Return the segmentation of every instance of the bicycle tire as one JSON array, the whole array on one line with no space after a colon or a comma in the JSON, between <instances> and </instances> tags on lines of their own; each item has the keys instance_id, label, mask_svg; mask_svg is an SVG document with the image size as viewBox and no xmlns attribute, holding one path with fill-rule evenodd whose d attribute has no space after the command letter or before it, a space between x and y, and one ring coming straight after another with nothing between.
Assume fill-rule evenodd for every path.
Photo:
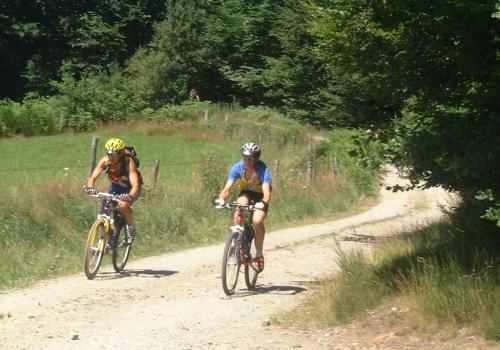
<instances>
[{"instance_id":1,"label":"bicycle tire","mask_svg":"<svg viewBox=\"0 0 500 350\"><path fill-rule=\"evenodd\" d=\"M234 292L238 281L239 271L241 266L239 241L238 240L238 233L230 233L230 234L225 244L224 253L222 261L222 270L221 274L222 284L223 289L226 295L232 295Z\"/></svg>"},{"instance_id":2,"label":"bicycle tire","mask_svg":"<svg viewBox=\"0 0 500 350\"><path fill-rule=\"evenodd\" d=\"M247 247L247 251L249 252L248 257L248 262L246 263L244 268L245 282L247 289L252 290L255 288L257 279L259 274L255 269L252 264L252 260L255 256L256 254L255 241L252 234L252 236L249 241Z\"/></svg>"},{"instance_id":3,"label":"bicycle tire","mask_svg":"<svg viewBox=\"0 0 500 350\"><path fill-rule=\"evenodd\" d=\"M85 248L84 271L88 279L93 279L97 274L99 270L102 263L103 257L105 253L105 249L107 238L106 226L106 222L102 218L98 218L94 223L91 228L88 235L86 243Z\"/></svg>"},{"instance_id":4,"label":"bicycle tire","mask_svg":"<svg viewBox=\"0 0 500 350\"><path fill-rule=\"evenodd\" d=\"M115 235L115 248L112 253L112 262L114 270L119 273L123 272L129 257L132 246L131 244L126 244L125 241L126 237L126 233L123 228L125 223L121 223L116 226ZM121 232L123 232L123 239L120 239Z\"/></svg>"}]
</instances>

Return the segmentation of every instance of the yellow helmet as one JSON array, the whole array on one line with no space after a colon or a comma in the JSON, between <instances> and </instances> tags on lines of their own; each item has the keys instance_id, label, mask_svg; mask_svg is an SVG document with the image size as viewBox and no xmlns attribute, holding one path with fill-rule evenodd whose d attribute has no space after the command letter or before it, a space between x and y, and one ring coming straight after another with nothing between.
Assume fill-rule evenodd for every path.
<instances>
[{"instance_id":1,"label":"yellow helmet","mask_svg":"<svg viewBox=\"0 0 500 350\"><path fill-rule=\"evenodd\" d=\"M105 147L108 152L115 152L119 151L125 147L125 143L123 140L116 138L111 138L106 142Z\"/></svg>"}]
</instances>

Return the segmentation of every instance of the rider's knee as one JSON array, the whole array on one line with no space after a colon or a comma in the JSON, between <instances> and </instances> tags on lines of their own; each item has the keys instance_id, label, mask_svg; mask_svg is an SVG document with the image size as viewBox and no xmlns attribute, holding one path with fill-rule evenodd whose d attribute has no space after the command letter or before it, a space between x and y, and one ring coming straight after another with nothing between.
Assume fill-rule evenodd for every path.
<instances>
[{"instance_id":1,"label":"rider's knee","mask_svg":"<svg viewBox=\"0 0 500 350\"><path fill-rule=\"evenodd\" d=\"M263 227L264 225L264 221L263 217L262 219L255 219L254 217L253 224L257 227Z\"/></svg>"},{"instance_id":2,"label":"rider's knee","mask_svg":"<svg viewBox=\"0 0 500 350\"><path fill-rule=\"evenodd\" d=\"M131 208L130 203L125 202L121 201L120 200L119 207L122 210L131 210Z\"/></svg>"},{"instance_id":3,"label":"rider's knee","mask_svg":"<svg viewBox=\"0 0 500 350\"><path fill-rule=\"evenodd\" d=\"M248 205L249 204L249 200L246 196L242 196L237 198L237 203L244 205Z\"/></svg>"}]
</instances>

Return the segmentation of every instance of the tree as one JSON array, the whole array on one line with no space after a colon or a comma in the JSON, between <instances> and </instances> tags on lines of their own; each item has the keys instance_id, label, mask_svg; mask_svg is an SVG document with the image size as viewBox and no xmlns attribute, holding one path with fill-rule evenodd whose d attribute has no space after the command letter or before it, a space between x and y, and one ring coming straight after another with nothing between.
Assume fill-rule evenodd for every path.
<instances>
[{"instance_id":1,"label":"tree","mask_svg":"<svg viewBox=\"0 0 500 350\"><path fill-rule=\"evenodd\" d=\"M153 106L157 106L167 103L177 103L188 98L188 92L192 87L196 76L205 64L206 50L204 46L202 29L206 14L198 1L179 0L169 2L165 11L164 20L154 25L154 35L148 48L139 50L130 61L126 68L131 80L131 84L137 87L139 92L143 93Z\"/></svg>"},{"instance_id":2,"label":"tree","mask_svg":"<svg viewBox=\"0 0 500 350\"><path fill-rule=\"evenodd\" d=\"M123 63L139 46L148 42L152 33L152 22L162 14L163 3L151 0L108 0L102 1L84 0L80 1L48 0L15 0L0 3L0 48L4 56L0 63L0 98L9 97L19 99L27 92L43 95L53 93L49 84L50 80L57 79L63 62L70 63L74 74L80 76L103 69L107 69L116 62Z\"/></svg>"},{"instance_id":3,"label":"tree","mask_svg":"<svg viewBox=\"0 0 500 350\"><path fill-rule=\"evenodd\" d=\"M500 151L500 122L499 117L500 97L500 21L494 16L496 1L477 2L441 0L430 3L419 1L392 2L388 1L336 1L317 1L311 10L318 19L313 25L313 30L318 39L318 49L338 78L338 90L346 93L341 96L344 107L354 115L387 124L392 120L395 124L393 143L396 161L409 167L411 179L416 183L424 178L428 186L439 185L462 192L466 205L473 203L478 192L492 194L488 198L500 199L500 166L496 158ZM362 108L356 107L352 104L358 99Z\"/></svg>"}]
</instances>

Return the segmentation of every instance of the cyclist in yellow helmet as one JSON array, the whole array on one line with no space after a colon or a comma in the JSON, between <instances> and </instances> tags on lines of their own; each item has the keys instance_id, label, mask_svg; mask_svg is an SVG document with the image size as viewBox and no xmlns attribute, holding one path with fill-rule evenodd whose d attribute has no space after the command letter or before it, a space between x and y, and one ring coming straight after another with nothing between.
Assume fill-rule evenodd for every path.
<instances>
[{"instance_id":1,"label":"cyclist in yellow helmet","mask_svg":"<svg viewBox=\"0 0 500 350\"><path fill-rule=\"evenodd\" d=\"M131 244L134 239L136 231L134 224L133 212L131 207L134 202L139 198L143 182L141 174L137 169L137 160L128 151L124 141L117 138L111 138L106 142L105 147L107 155L101 159L87 181L84 191L90 194L94 194L98 192L95 186L96 180L102 173L106 173L111 183L111 185L107 192L116 194L120 196L119 208L125 218L126 226L126 244ZM114 242L114 240L109 240L109 242ZM115 249L111 245L110 249Z\"/></svg>"}]
</instances>

